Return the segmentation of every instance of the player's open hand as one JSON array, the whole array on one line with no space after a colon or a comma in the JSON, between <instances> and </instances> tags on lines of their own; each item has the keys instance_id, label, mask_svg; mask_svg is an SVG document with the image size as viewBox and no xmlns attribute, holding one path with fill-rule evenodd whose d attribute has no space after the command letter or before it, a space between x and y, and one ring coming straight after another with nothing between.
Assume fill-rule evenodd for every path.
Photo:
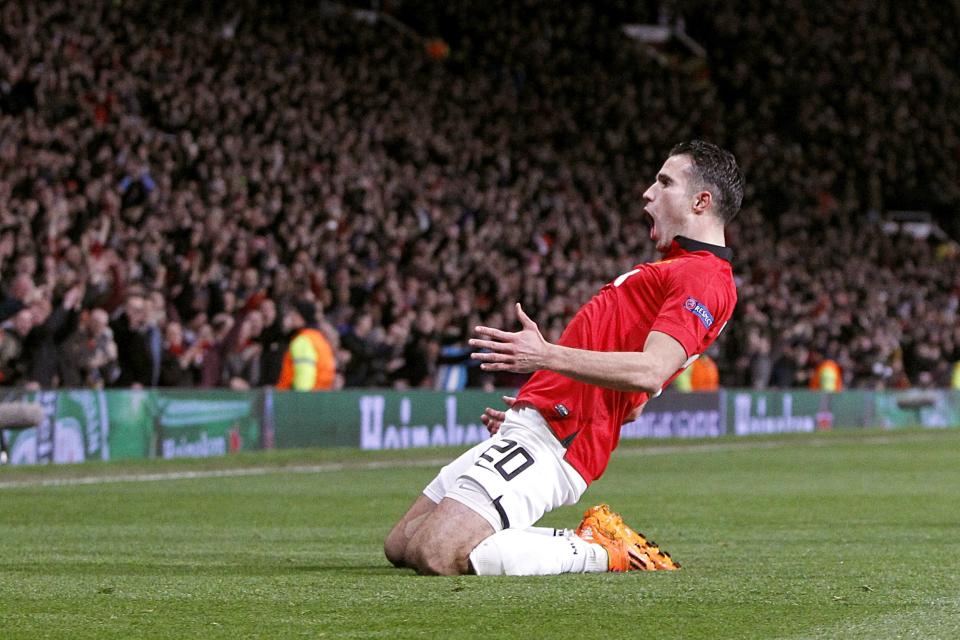
<instances>
[{"instance_id":1,"label":"player's open hand","mask_svg":"<svg viewBox=\"0 0 960 640\"><path fill-rule=\"evenodd\" d=\"M517 332L506 332L496 328L481 326L475 327L475 332L480 338L469 339L470 346L486 350L472 353L470 358L481 361L481 369L487 371L510 371L520 373L527 373L546 368L551 344L544 339L536 323L526 315L519 303L516 303L517 314L523 328Z\"/></svg>"},{"instance_id":2,"label":"player's open hand","mask_svg":"<svg viewBox=\"0 0 960 640\"><path fill-rule=\"evenodd\" d=\"M490 435L497 434L505 418L505 411L503 411L487 407L481 417L481 421L488 430ZM504 402L508 408L512 408L517 398L510 396L501 396Z\"/></svg>"}]
</instances>

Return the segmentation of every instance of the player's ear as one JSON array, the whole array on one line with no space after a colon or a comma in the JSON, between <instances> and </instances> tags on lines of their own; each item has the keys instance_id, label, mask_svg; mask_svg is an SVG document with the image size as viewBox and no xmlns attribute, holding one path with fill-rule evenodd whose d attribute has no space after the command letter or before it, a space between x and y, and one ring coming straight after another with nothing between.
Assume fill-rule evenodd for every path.
<instances>
[{"instance_id":1,"label":"player's ear","mask_svg":"<svg viewBox=\"0 0 960 640\"><path fill-rule=\"evenodd\" d=\"M709 210L712 204L712 194L708 191L704 190L695 194L693 204L693 211L698 214L702 214Z\"/></svg>"}]
</instances>

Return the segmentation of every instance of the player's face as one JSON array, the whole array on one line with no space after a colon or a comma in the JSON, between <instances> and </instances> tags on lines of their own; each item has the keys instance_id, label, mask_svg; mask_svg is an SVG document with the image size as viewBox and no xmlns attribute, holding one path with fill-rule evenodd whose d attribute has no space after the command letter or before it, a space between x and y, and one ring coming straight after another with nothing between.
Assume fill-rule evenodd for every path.
<instances>
[{"instance_id":1,"label":"player's face","mask_svg":"<svg viewBox=\"0 0 960 640\"><path fill-rule=\"evenodd\" d=\"M693 162L689 155L675 155L668 158L658 173L656 180L642 195L647 203L644 210L650 217L652 224L650 231L650 237L656 245L657 250L663 253L668 251L675 236L683 234L688 216L692 210L693 198L688 189L688 172Z\"/></svg>"}]
</instances>

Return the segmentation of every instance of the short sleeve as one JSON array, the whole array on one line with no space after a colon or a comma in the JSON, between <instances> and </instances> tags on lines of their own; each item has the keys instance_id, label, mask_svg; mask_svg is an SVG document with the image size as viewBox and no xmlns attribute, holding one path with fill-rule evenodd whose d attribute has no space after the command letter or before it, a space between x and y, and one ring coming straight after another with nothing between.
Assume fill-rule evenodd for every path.
<instances>
[{"instance_id":1,"label":"short sleeve","mask_svg":"<svg viewBox=\"0 0 960 640\"><path fill-rule=\"evenodd\" d=\"M688 357L701 353L716 336L725 321L726 311L723 307L723 298L717 283L717 274L691 269L670 271L664 282L666 289L661 308L650 329L669 335L678 341L683 347Z\"/></svg>"}]
</instances>

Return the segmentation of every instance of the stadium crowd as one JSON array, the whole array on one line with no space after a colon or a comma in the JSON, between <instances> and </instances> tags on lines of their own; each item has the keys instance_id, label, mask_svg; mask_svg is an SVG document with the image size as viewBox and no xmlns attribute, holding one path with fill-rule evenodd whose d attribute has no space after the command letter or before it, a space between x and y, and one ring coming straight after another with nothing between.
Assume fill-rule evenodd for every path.
<instances>
[{"instance_id":1,"label":"stadium crowd","mask_svg":"<svg viewBox=\"0 0 960 640\"><path fill-rule=\"evenodd\" d=\"M246 388L276 383L290 333L289 316L308 301L338 357L338 386L512 387L523 378L483 374L469 363L466 340L473 325L510 326L519 300L550 340L597 287L653 256L639 197L673 142L700 136L734 149L747 175L746 207L729 229L741 297L737 313L715 354L725 386L806 386L813 366L827 356L840 363L848 387L948 386L951 364L960 360L960 271L955 246L880 232L880 213L893 208L943 209L960 203L960 111L957 20L934 19L934 3L853 2L829 13L811 1L785 0L777 12L760 2L708 3L687 15L686 27L709 51L705 61L672 46L649 48L621 34L621 23L672 21L665 8L624 2L390 3L390 20L328 4L235 2L227 13L200 3L166 2L162 13L145 0L9 1L0 6L0 384L32 387L157 385ZM427 49L394 20L445 38L451 49Z\"/></svg>"}]
</instances>

